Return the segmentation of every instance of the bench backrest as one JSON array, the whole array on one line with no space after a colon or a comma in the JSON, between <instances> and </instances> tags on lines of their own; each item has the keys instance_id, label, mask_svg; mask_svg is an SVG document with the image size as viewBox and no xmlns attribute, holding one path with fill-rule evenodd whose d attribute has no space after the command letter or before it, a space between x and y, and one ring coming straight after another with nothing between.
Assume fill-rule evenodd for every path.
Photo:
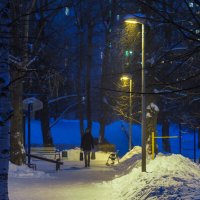
<instances>
[{"instance_id":1,"label":"bench backrest","mask_svg":"<svg viewBox=\"0 0 200 200\"><path fill-rule=\"evenodd\" d=\"M55 147L32 147L31 150L33 152L53 152L57 151Z\"/></svg>"}]
</instances>

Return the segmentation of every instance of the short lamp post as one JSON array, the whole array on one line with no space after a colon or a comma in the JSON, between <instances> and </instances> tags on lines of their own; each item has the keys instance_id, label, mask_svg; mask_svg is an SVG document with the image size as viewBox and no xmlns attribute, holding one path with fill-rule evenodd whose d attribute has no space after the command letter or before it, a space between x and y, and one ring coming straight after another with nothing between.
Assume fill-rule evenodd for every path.
<instances>
[{"instance_id":1,"label":"short lamp post","mask_svg":"<svg viewBox=\"0 0 200 200\"><path fill-rule=\"evenodd\" d=\"M125 74L119 79L122 81L129 81L129 152L132 148L132 76L129 74Z\"/></svg>"},{"instance_id":2,"label":"short lamp post","mask_svg":"<svg viewBox=\"0 0 200 200\"><path fill-rule=\"evenodd\" d=\"M145 80L145 35L145 26L144 15L143 17L140 13L139 15L127 15L125 18L125 22L128 23L134 24L138 24L142 25L142 86L141 90L142 106L142 172L146 172L146 131L145 133L146 129L146 102L145 89L146 85Z\"/></svg>"}]
</instances>

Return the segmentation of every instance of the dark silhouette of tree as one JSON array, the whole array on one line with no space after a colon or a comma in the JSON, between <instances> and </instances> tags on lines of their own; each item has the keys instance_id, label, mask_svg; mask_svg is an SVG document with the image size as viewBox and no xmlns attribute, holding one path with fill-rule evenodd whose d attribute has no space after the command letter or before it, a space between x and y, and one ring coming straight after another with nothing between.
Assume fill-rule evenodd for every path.
<instances>
[{"instance_id":1,"label":"dark silhouette of tree","mask_svg":"<svg viewBox=\"0 0 200 200\"><path fill-rule=\"evenodd\" d=\"M11 115L12 117L11 104L10 93L9 88L10 78L8 61L9 51L9 38L10 30L8 24L10 22L9 18L9 14L10 10L9 5L7 1L1 1L0 4L0 19L1 23L0 28L0 61L1 59L0 66L0 192L0 199L3 200L7 200L9 199L8 194L8 178L9 156L9 148L10 144L9 139L10 136L9 131L9 122Z\"/></svg>"}]
</instances>

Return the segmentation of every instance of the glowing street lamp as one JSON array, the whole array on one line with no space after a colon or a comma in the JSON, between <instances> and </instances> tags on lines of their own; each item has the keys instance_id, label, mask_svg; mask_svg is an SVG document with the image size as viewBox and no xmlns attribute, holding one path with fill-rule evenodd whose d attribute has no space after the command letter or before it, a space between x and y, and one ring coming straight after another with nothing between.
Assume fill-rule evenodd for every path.
<instances>
[{"instance_id":1,"label":"glowing street lamp","mask_svg":"<svg viewBox=\"0 0 200 200\"><path fill-rule=\"evenodd\" d=\"M142 106L142 172L146 172L146 131L145 133L146 129L146 104L145 87L145 36L144 38L145 30L145 25L144 15L140 14L138 15L126 15L124 19L126 23L137 24L141 24L142 26L142 86L141 90Z\"/></svg>"},{"instance_id":2,"label":"glowing street lamp","mask_svg":"<svg viewBox=\"0 0 200 200\"><path fill-rule=\"evenodd\" d=\"M119 79L122 81L129 81L129 152L132 148L132 78L131 74L125 74Z\"/></svg>"}]
</instances>

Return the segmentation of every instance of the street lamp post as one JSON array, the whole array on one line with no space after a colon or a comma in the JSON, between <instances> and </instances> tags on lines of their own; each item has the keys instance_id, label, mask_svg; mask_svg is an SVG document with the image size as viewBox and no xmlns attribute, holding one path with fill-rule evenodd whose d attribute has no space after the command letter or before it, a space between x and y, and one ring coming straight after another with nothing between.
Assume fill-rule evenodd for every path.
<instances>
[{"instance_id":1,"label":"street lamp post","mask_svg":"<svg viewBox=\"0 0 200 200\"><path fill-rule=\"evenodd\" d=\"M146 85L145 76L145 35L145 29L144 20L140 17L144 17L140 15L142 14L138 15L140 16L136 15L128 15L125 17L125 21L126 23L130 23L141 24L142 26L142 86L141 90L142 106L142 142L142 172L146 172L146 131L146 102L145 89Z\"/></svg>"},{"instance_id":2,"label":"street lamp post","mask_svg":"<svg viewBox=\"0 0 200 200\"><path fill-rule=\"evenodd\" d=\"M122 81L126 81L129 80L129 152L132 148L132 76L129 74L124 74L121 78Z\"/></svg>"},{"instance_id":3,"label":"street lamp post","mask_svg":"<svg viewBox=\"0 0 200 200\"><path fill-rule=\"evenodd\" d=\"M129 152L132 148L132 77L130 80L130 89L129 100L130 98L129 105Z\"/></svg>"}]
</instances>

